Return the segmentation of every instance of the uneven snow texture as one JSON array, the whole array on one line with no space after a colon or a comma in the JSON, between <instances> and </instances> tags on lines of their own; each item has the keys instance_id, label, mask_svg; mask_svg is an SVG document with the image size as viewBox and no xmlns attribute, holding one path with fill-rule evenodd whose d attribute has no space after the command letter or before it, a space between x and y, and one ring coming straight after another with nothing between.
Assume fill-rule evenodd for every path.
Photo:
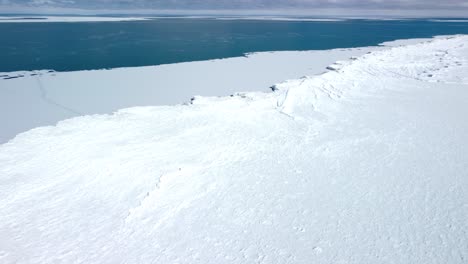
<instances>
[{"instance_id":1,"label":"uneven snow texture","mask_svg":"<svg viewBox=\"0 0 468 264\"><path fill-rule=\"evenodd\" d=\"M276 85L274 93L246 93L216 98L196 97L191 104L165 107L144 107L124 109L112 115L84 116L60 122L57 126L37 128L22 134L0 148L0 263L360 263L466 263L468 259L468 120L468 36L457 36L374 52L355 59L330 65L328 72L319 76L289 81Z\"/></svg>"}]
</instances>

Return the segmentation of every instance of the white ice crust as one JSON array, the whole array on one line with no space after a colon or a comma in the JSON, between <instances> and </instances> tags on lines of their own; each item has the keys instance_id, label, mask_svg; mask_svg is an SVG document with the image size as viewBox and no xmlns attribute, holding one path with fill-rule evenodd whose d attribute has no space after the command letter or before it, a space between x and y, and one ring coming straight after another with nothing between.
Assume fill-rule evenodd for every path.
<instances>
[{"instance_id":1,"label":"white ice crust","mask_svg":"<svg viewBox=\"0 0 468 264\"><path fill-rule=\"evenodd\" d=\"M187 105L127 108L110 115L83 116L63 121L54 126L35 128L0 146L0 263L344 263L465 263L468 258L468 164L466 160L468 156L468 35L433 39L423 43L393 47L332 64L324 74L283 82L273 87L274 92L239 93L229 97L197 97Z\"/></svg>"}]
</instances>

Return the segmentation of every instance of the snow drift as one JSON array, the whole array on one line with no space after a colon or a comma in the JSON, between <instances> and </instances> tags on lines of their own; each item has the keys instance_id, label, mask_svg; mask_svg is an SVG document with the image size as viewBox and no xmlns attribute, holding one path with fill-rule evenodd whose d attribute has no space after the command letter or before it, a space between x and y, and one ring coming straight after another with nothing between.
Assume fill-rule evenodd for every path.
<instances>
[{"instance_id":1,"label":"snow drift","mask_svg":"<svg viewBox=\"0 0 468 264\"><path fill-rule=\"evenodd\" d=\"M73 118L52 126L33 129L0 146L0 262L5 263L361 263L464 263L468 257L468 196L467 189L468 123L466 119L468 96L468 36L437 38L424 43L393 48L335 64L323 75L284 82L275 86L273 93L241 93L228 97L195 97L191 104L159 107L140 107L121 110L112 115L98 115Z\"/></svg>"}]
</instances>

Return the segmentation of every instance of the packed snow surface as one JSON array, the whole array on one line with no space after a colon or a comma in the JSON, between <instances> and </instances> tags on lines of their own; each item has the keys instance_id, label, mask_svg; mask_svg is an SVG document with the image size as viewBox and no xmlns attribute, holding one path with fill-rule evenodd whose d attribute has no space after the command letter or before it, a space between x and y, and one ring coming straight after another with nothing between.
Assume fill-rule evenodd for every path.
<instances>
[{"instance_id":1,"label":"packed snow surface","mask_svg":"<svg viewBox=\"0 0 468 264\"><path fill-rule=\"evenodd\" d=\"M33 129L0 146L0 263L350 263L466 263L468 256L468 118L468 36L455 36L379 51L330 65L328 72L318 76L287 81L274 86L271 93L242 93L227 97L197 97L187 105L128 108L109 115L84 116L62 121L58 125Z\"/></svg>"}]
</instances>

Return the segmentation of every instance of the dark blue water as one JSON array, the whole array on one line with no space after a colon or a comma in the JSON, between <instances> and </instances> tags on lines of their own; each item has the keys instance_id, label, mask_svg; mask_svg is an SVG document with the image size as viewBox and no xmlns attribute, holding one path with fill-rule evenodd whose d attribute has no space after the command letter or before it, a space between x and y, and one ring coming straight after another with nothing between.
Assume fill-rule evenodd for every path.
<instances>
[{"instance_id":1,"label":"dark blue water","mask_svg":"<svg viewBox=\"0 0 468 264\"><path fill-rule=\"evenodd\" d=\"M339 22L313 22L225 20L203 19L163 19L148 21L81 23L0 23L0 71L50 69L65 71L151 65L239 56L249 52L289 50L314 50L355 47L374 45L387 41L398 39L426 37L450 34L468 34L468 23L441 23L422 20L398 21L385 21L351 20Z\"/></svg>"}]
</instances>

